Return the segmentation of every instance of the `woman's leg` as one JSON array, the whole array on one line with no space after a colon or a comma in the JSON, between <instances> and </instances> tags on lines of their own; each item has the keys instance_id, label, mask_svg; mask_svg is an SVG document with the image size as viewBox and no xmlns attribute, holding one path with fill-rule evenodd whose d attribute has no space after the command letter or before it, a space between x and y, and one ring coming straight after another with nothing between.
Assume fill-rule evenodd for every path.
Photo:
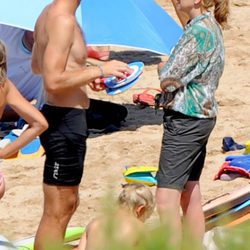
<instances>
[{"instance_id":1,"label":"woman's leg","mask_svg":"<svg viewBox=\"0 0 250 250\"><path fill-rule=\"evenodd\" d=\"M182 237L182 228L180 212L180 204L181 192L182 191L173 189L165 188L157 188L156 193L156 200L157 208L160 218L161 222L165 225L170 227L168 228L172 231L171 240L174 245L179 244Z\"/></svg>"},{"instance_id":2,"label":"woman's leg","mask_svg":"<svg viewBox=\"0 0 250 250\"><path fill-rule=\"evenodd\" d=\"M188 181L182 194L181 199L181 204L183 212L184 218L187 224L189 229L193 235L198 241L202 243L203 238L205 231L205 223L204 214L202 208L201 197L199 181Z\"/></svg>"}]
</instances>

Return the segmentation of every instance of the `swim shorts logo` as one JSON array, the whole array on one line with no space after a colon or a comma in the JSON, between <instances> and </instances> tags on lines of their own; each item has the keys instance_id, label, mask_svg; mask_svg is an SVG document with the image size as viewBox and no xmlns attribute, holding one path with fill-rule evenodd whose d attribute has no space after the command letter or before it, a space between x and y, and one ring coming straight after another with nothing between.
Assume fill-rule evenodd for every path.
<instances>
[{"instance_id":1,"label":"swim shorts logo","mask_svg":"<svg viewBox=\"0 0 250 250\"><path fill-rule=\"evenodd\" d=\"M59 165L59 163L55 162L54 165L53 177L54 179L58 179Z\"/></svg>"}]
</instances>

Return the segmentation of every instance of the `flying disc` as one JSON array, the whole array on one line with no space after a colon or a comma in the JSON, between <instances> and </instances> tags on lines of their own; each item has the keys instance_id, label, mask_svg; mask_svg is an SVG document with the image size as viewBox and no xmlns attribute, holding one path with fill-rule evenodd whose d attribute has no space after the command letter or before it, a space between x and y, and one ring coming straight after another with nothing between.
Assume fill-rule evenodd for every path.
<instances>
[{"instance_id":1,"label":"flying disc","mask_svg":"<svg viewBox=\"0 0 250 250\"><path fill-rule=\"evenodd\" d=\"M117 78L113 76L106 79L105 80L104 84L106 85L106 90L107 94L112 95L118 94L123 92L133 86L137 81L142 73L142 72L144 65L142 62L134 62L127 65L134 71L124 79L120 80L117 80Z\"/></svg>"},{"instance_id":2,"label":"flying disc","mask_svg":"<svg viewBox=\"0 0 250 250\"><path fill-rule=\"evenodd\" d=\"M106 88L106 91L108 95L116 95L121 93L127 90L131 87L136 84L136 83L139 79L139 77L137 77L137 78L130 82L125 85L122 86L118 88Z\"/></svg>"},{"instance_id":3,"label":"flying disc","mask_svg":"<svg viewBox=\"0 0 250 250\"><path fill-rule=\"evenodd\" d=\"M107 88L119 88L126 85L134 80L140 76L138 75L141 75L144 64L141 62L134 62L127 65L134 71L124 79L118 80L117 79L117 78L113 76L108 78L105 80L105 84Z\"/></svg>"}]
</instances>

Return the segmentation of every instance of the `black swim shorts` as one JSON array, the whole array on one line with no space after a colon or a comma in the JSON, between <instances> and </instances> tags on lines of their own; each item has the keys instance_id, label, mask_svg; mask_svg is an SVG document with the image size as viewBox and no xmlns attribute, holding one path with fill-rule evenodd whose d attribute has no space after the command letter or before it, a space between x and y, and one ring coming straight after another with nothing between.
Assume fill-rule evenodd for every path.
<instances>
[{"instance_id":1,"label":"black swim shorts","mask_svg":"<svg viewBox=\"0 0 250 250\"><path fill-rule=\"evenodd\" d=\"M42 112L49 124L49 128L40 136L41 140L41 143L45 150L46 156L44 170L44 183L49 184L67 186L71 186L78 185L81 180L83 172L83 167L86 150L87 127L85 110L81 109L65 107L57 107L45 104L42 109Z\"/></svg>"},{"instance_id":2,"label":"black swim shorts","mask_svg":"<svg viewBox=\"0 0 250 250\"><path fill-rule=\"evenodd\" d=\"M215 125L216 118L207 119L203 119L187 116L178 112L170 110L164 110L164 132L162 141L162 145L159 164L159 169L156 176L157 180L157 186L161 188L167 188L183 190L187 181L198 181L199 179L204 165L206 153L206 146L209 136Z\"/></svg>"}]
</instances>

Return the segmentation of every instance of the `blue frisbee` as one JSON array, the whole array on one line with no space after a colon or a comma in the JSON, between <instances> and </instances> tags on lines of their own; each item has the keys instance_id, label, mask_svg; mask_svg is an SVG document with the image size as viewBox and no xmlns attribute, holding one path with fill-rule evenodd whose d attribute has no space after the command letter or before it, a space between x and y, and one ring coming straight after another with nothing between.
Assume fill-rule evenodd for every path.
<instances>
[{"instance_id":1,"label":"blue frisbee","mask_svg":"<svg viewBox=\"0 0 250 250\"><path fill-rule=\"evenodd\" d=\"M128 64L131 69L133 69L133 70L132 74L128 76L128 77L119 81L118 82L116 77L110 77L105 80L106 90L107 94L112 95L120 94L121 93L125 91L134 85L138 80L142 72L144 65L142 62L135 62Z\"/></svg>"}]
</instances>

